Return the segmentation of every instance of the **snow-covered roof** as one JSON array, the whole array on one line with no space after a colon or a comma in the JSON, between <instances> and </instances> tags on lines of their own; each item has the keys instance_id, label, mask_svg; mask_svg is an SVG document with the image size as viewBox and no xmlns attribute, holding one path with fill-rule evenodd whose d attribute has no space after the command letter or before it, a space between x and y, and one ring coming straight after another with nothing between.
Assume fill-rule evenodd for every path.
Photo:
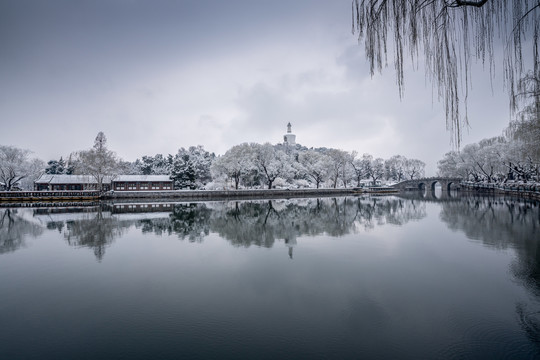
<instances>
[{"instance_id":1,"label":"snow-covered roof","mask_svg":"<svg viewBox=\"0 0 540 360\"><path fill-rule=\"evenodd\" d=\"M89 175L77 175L55 174L43 174L39 179L35 181L35 183L58 184L97 184L96 180L93 176ZM102 183L106 184L111 182L111 177L105 177Z\"/></svg>"},{"instance_id":2,"label":"snow-covered roof","mask_svg":"<svg viewBox=\"0 0 540 360\"><path fill-rule=\"evenodd\" d=\"M47 184L96 184L97 182L93 176L89 175L76 175L54 174L44 174L34 183ZM170 182L171 180L168 175L121 175L114 177L106 176L103 181L104 184L111 184L111 178L113 182Z\"/></svg>"},{"instance_id":3,"label":"snow-covered roof","mask_svg":"<svg viewBox=\"0 0 540 360\"><path fill-rule=\"evenodd\" d=\"M115 178L114 178L113 182L170 182L171 180L169 176L170 175L120 175Z\"/></svg>"}]
</instances>

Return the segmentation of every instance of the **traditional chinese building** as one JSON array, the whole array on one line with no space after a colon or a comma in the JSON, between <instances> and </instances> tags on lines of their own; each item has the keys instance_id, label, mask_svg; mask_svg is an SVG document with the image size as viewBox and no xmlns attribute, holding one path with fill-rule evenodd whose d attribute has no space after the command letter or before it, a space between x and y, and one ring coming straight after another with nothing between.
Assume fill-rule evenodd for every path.
<instances>
[{"instance_id":1,"label":"traditional chinese building","mask_svg":"<svg viewBox=\"0 0 540 360\"><path fill-rule=\"evenodd\" d=\"M140 191L173 190L173 182L168 175L120 175L113 179L112 184L112 189L115 191Z\"/></svg>"}]
</instances>

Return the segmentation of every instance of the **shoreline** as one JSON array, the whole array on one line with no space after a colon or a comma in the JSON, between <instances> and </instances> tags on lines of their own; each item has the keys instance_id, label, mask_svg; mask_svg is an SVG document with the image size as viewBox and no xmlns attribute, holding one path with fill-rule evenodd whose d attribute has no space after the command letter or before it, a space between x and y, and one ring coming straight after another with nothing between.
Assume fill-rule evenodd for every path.
<instances>
[{"instance_id":1,"label":"shoreline","mask_svg":"<svg viewBox=\"0 0 540 360\"><path fill-rule=\"evenodd\" d=\"M352 188L331 189L297 189L293 190L285 189L213 190L190 190L156 191L136 191L108 192L100 194L96 191L56 191L0 192L0 207L27 207L80 206L93 206L102 202L115 201L138 200L149 201L153 200L158 202L167 201L211 201L251 199L280 199L312 197L347 196L374 193Z\"/></svg>"},{"instance_id":2,"label":"shoreline","mask_svg":"<svg viewBox=\"0 0 540 360\"><path fill-rule=\"evenodd\" d=\"M0 207L50 207L95 206L105 202L126 201L130 202L140 200L161 202L168 201L172 202L195 201L251 200L303 198L341 196L374 195L393 195L405 193L396 189L381 189L374 190L351 187L352 188L294 189L273 189L211 190L177 190L155 191L111 191L103 193L94 190L86 191L34 191L0 192ZM525 199L540 200L540 187L533 185L514 184L507 186L502 186L495 184L473 183L462 182L460 192L470 194L505 196L506 195Z\"/></svg>"},{"instance_id":3,"label":"shoreline","mask_svg":"<svg viewBox=\"0 0 540 360\"><path fill-rule=\"evenodd\" d=\"M499 195L501 196L508 195L527 199L540 200L540 187L537 185L518 184L502 185L495 184L475 183L461 182L461 191L469 193L492 195Z\"/></svg>"}]
</instances>

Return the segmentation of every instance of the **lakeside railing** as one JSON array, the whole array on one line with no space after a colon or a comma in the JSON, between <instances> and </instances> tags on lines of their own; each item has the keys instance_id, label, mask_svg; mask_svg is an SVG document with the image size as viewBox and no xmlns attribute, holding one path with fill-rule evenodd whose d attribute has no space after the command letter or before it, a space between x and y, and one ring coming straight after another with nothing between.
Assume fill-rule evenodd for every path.
<instances>
[{"instance_id":1,"label":"lakeside railing","mask_svg":"<svg viewBox=\"0 0 540 360\"><path fill-rule=\"evenodd\" d=\"M34 200L61 199L98 199L100 196L100 192L95 190L63 190L61 191L0 191L0 201L11 201L15 199L20 199L30 201Z\"/></svg>"},{"instance_id":2,"label":"lakeside railing","mask_svg":"<svg viewBox=\"0 0 540 360\"><path fill-rule=\"evenodd\" d=\"M349 195L361 193L360 189L354 188L326 189L257 189L235 190L179 190L157 191L116 191L100 192L95 190L81 191L68 190L64 191L0 191L0 207L17 207L54 206L68 206L89 205L97 203L101 200L159 199L173 199L178 201L191 200L212 200L270 198L282 198Z\"/></svg>"},{"instance_id":3,"label":"lakeside railing","mask_svg":"<svg viewBox=\"0 0 540 360\"><path fill-rule=\"evenodd\" d=\"M514 183L482 183L462 181L461 184L462 189L471 190L480 192L495 193L502 194L513 195L531 198L538 199L540 200L540 184L536 183L520 183L522 182Z\"/></svg>"}]
</instances>

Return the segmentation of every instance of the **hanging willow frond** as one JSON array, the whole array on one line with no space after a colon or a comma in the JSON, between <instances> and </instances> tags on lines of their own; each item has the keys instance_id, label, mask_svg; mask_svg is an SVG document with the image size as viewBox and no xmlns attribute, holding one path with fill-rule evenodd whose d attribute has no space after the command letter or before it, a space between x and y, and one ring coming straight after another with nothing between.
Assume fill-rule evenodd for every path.
<instances>
[{"instance_id":1,"label":"hanging willow frond","mask_svg":"<svg viewBox=\"0 0 540 360\"><path fill-rule=\"evenodd\" d=\"M405 88L403 63L407 52L414 64L420 58L419 53L423 51L426 75L434 84L439 100L443 102L445 108L447 129L451 131L453 144L460 146L462 127L468 125L467 108L467 100L470 83L471 60L475 59L489 68L491 77L494 76L496 60L494 45L500 44L504 49L503 69L505 86L508 91L511 109L514 113L518 106L516 100L519 89L519 81L532 69L538 67L538 52L529 50L537 47L539 36L540 10L540 0L390 0L352 0L353 33L357 34L359 42L364 42L366 56L370 64L371 75L387 66L387 59L389 52L393 57L400 98Z\"/></svg>"}]
</instances>

